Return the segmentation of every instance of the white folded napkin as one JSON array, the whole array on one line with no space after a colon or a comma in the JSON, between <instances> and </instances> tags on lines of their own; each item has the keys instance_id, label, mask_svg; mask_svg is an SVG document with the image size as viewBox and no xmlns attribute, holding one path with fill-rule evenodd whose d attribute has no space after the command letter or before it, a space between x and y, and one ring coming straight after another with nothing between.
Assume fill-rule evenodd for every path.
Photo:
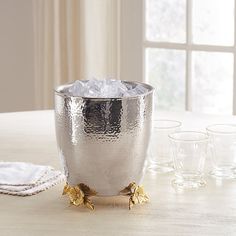
<instances>
[{"instance_id":1,"label":"white folded napkin","mask_svg":"<svg viewBox=\"0 0 236 236\"><path fill-rule=\"evenodd\" d=\"M36 194L49 188L55 185L64 180L65 180L65 176L59 171L54 170L53 168L49 166L35 165L30 163L18 162L0 162L0 193L21 196L28 196Z\"/></svg>"}]
</instances>

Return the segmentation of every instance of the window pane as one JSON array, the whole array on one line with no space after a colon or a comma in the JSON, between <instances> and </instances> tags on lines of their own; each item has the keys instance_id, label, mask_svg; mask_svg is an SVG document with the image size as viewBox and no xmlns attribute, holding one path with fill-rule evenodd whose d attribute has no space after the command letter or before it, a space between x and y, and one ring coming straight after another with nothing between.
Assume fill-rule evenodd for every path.
<instances>
[{"instance_id":1,"label":"window pane","mask_svg":"<svg viewBox=\"0 0 236 236\"><path fill-rule=\"evenodd\" d=\"M182 111L185 109L185 58L186 52L179 50L173 50L159 49L148 48L146 51L146 80L156 88L154 104L155 104L155 109L167 110Z\"/></svg>"},{"instance_id":2,"label":"window pane","mask_svg":"<svg viewBox=\"0 0 236 236\"><path fill-rule=\"evenodd\" d=\"M234 39L234 0L193 0L193 42L199 44L222 45L233 45Z\"/></svg>"},{"instance_id":3,"label":"window pane","mask_svg":"<svg viewBox=\"0 0 236 236\"><path fill-rule=\"evenodd\" d=\"M147 40L152 41L160 41L173 42L184 43L186 35L185 31L186 19L186 0L146 0L146 36Z\"/></svg>"},{"instance_id":4,"label":"window pane","mask_svg":"<svg viewBox=\"0 0 236 236\"><path fill-rule=\"evenodd\" d=\"M193 52L192 57L192 63L193 67L192 74L193 101L193 111L216 114L232 114L233 88L233 54L229 53L203 52Z\"/></svg>"}]
</instances>

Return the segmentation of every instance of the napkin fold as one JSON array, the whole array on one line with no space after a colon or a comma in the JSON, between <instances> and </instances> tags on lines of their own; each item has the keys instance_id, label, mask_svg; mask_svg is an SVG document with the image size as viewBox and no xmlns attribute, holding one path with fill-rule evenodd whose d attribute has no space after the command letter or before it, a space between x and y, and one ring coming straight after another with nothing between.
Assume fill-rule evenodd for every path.
<instances>
[{"instance_id":1,"label":"napkin fold","mask_svg":"<svg viewBox=\"0 0 236 236\"><path fill-rule=\"evenodd\" d=\"M17 162L0 162L0 193L13 195L20 196L30 196L36 194L49 188L65 180L65 176L60 172L49 166L36 165L31 163Z\"/></svg>"}]
</instances>

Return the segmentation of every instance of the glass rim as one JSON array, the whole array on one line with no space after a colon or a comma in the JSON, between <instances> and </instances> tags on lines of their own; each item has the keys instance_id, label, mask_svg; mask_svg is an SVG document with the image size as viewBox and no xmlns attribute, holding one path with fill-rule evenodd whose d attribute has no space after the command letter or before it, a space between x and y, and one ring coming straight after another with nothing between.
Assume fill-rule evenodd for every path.
<instances>
[{"instance_id":1,"label":"glass rim","mask_svg":"<svg viewBox=\"0 0 236 236\"><path fill-rule=\"evenodd\" d=\"M190 143L203 142L208 141L209 137L207 133L199 131L178 131L168 135L168 137L172 140L176 142L186 142ZM189 134L187 133L191 134L189 133L196 134L200 134L204 136L205 137L192 139L191 140L184 138L178 138L174 137L174 135L179 134Z\"/></svg>"},{"instance_id":2,"label":"glass rim","mask_svg":"<svg viewBox=\"0 0 236 236\"><path fill-rule=\"evenodd\" d=\"M156 129L168 129L177 128L181 126L182 124L182 122L176 120L164 119L156 119L152 121L154 122L152 123L157 122L170 122L175 123L175 125L163 127L159 126L155 126L155 124L153 124L153 128Z\"/></svg>"},{"instance_id":3,"label":"glass rim","mask_svg":"<svg viewBox=\"0 0 236 236\"><path fill-rule=\"evenodd\" d=\"M224 135L230 134L228 135L232 134L236 134L236 131L220 131L214 130L211 128L218 126L225 126L232 127L236 128L236 124L232 124L228 123L229 124L225 123L220 123L218 124L213 124L206 127L207 132L211 133L220 134L226 134Z\"/></svg>"}]
</instances>

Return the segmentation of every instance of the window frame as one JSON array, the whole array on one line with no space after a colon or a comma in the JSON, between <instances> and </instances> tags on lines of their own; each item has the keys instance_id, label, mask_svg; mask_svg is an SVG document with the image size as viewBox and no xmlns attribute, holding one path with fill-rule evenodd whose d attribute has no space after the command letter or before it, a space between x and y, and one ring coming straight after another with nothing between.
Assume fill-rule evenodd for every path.
<instances>
[{"instance_id":1,"label":"window frame","mask_svg":"<svg viewBox=\"0 0 236 236\"><path fill-rule=\"evenodd\" d=\"M139 0L142 1L142 15L139 16L142 17L142 48L143 46L142 53L142 59L140 59L142 62L142 76L141 80L145 82L147 78L146 74L145 61L146 48L170 49L177 50L182 50L186 52L185 81L185 111L192 111L192 77L191 79L192 71L191 72L192 64L192 51L213 52L219 52L232 53L233 55L233 95L232 100L233 98L232 105L233 103L232 111L233 115L236 115L236 0L234 2L235 6L234 11L234 45L232 46L213 45L203 44L194 44L192 41L192 20L193 0L186 0L186 43L163 42L151 41L146 40L146 2L149 0Z\"/></svg>"}]
</instances>

